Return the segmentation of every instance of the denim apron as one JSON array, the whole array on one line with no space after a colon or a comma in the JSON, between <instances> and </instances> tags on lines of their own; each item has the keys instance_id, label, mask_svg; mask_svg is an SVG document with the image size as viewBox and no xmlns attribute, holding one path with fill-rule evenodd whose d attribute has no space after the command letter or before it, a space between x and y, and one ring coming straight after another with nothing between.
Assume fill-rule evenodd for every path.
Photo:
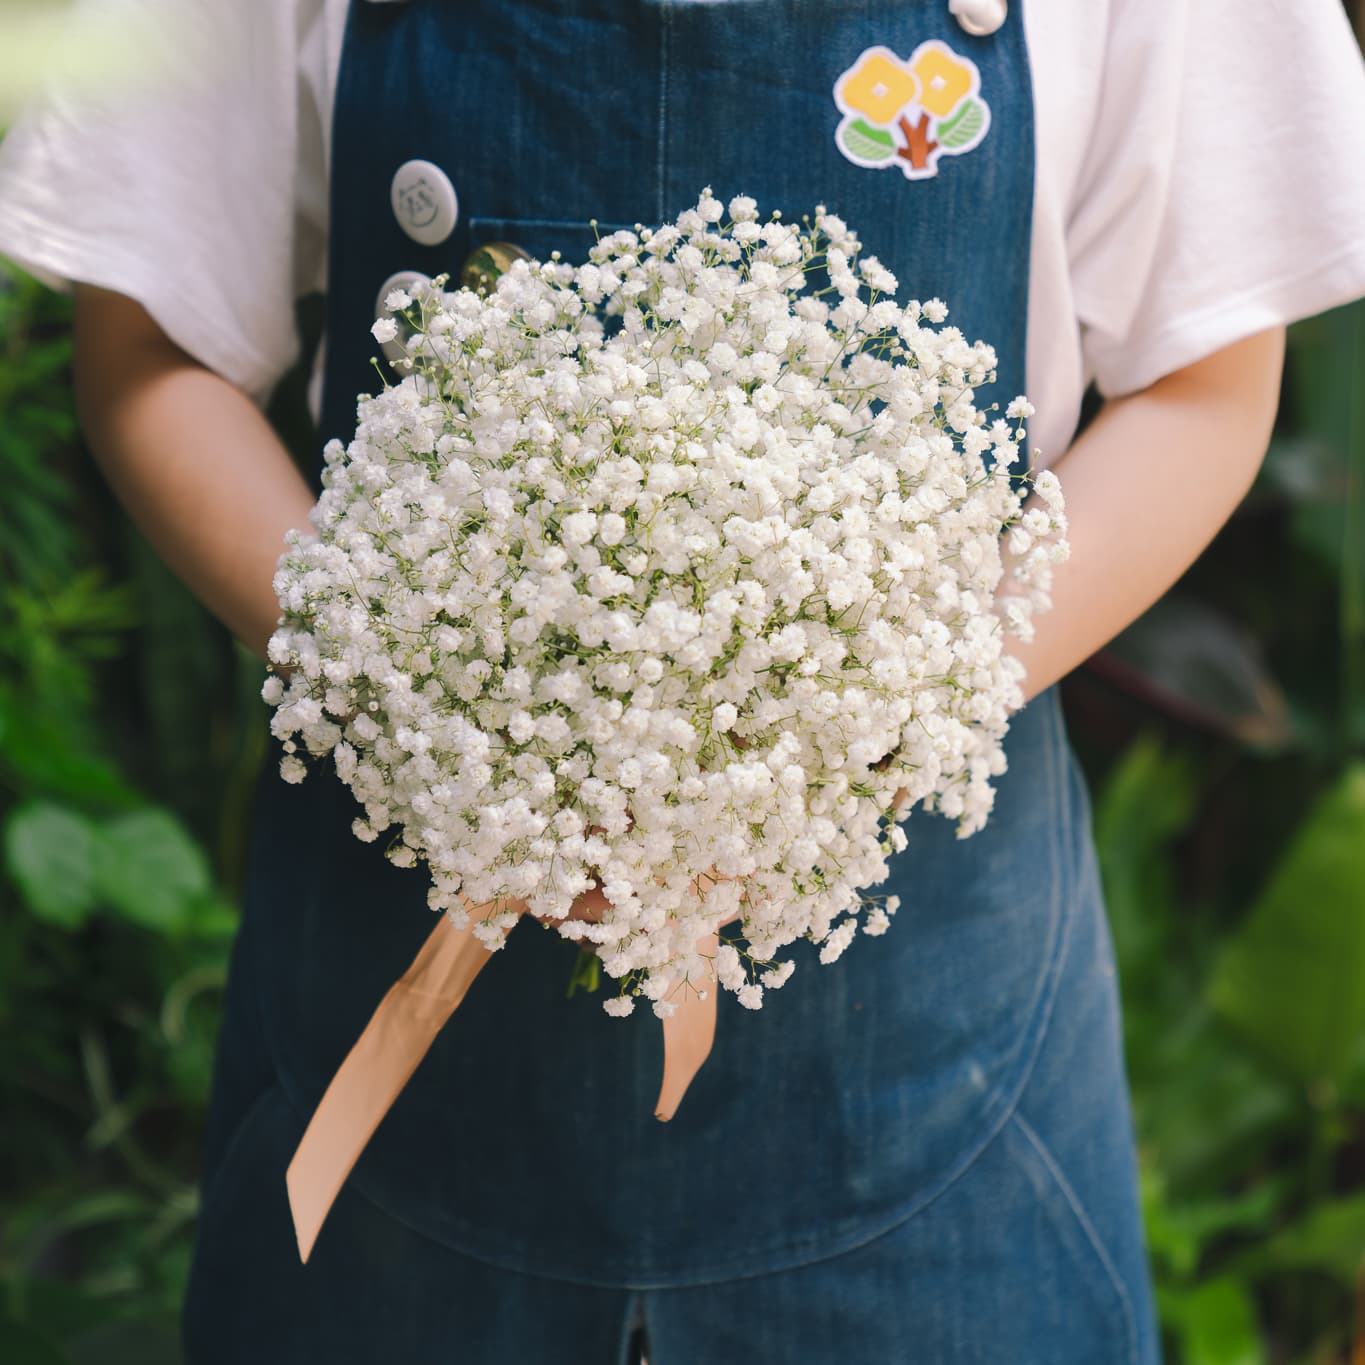
<instances>
[{"instance_id":1,"label":"denim apron","mask_svg":"<svg viewBox=\"0 0 1365 1365\"><path fill-rule=\"evenodd\" d=\"M901 909L883 938L859 937L835 965L799 942L793 979L751 1013L722 991L715 1047L669 1124L652 1117L662 1066L661 1027L647 1010L610 1020L598 994L565 994L577 947L523 920L446 1026L362 1154L306 1267L299 1267L282 1202L285 1163L328 1082L379 1001L433 928L423 870L399 869L349 831L360 808L327 764L294 786L280 780L275 739L260 774L243 924L234 951L204 1158L203 1205L185 1319L192 1360L284 1359L617 1360L625 1309L649 1322L652 1365L703 1360L824 1361L860 1340L860 1359L946 1361L1009 1359L1147 1364L1156 1359L1111 952L1095 868L1087 797L1052 686L1013 717L994 808L985 829L962 841L946 818L915 811L880 894L899 893ZM422 0L385 4L351 3L334 109L327 339L321 436L350 438L357 394L373 391L375 296L396 270L457 274L470 251L493 240L580 261L599 230L673 218L706 186L798 217L824 202L900 280L900 297L944 298L954 323L997 348L999 382L977 400L1004 404L1023 390L1034 160L1033 99L1019 3L993 36L969 37L940 0ZM835 84L877 46L905 58L933 39L976 67L990 119L980 144L916 176L841 151ZM458 192L459 220L444 242L422 246L401 229L389 197L396 168L417 158L441 167ZM388 1283L385 1318L419 1334L368 1347L356 1315ZM560 1309L518 1308L518 1285L572 1298L581 1321L531 1340ZM823 1329L808 1319L812 1304L843 1304L846 1317ZM471 1341L498 1303L484 1356ZM1023 1131L1029 1094L1043 1107Z\"/></svg>"}]
</instances>

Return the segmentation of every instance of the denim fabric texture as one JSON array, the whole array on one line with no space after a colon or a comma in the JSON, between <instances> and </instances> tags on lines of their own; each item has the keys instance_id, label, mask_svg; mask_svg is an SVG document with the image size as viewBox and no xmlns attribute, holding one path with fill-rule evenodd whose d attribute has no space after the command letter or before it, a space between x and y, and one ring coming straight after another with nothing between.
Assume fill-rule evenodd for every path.
<instances>
[{"instance_id":1,"label":"denim fabric texture","mask_svg":"<svg viewBox=\"0 0 1365 1365\"><path fill-rule=\"evenodd\" d=\"M793 979L753 1014L721 992L716 1046L670 1124L652 1118L662 1067L661 1028L650 1012L609 1020L598 996L564 993L576 948L533 922L520 924L440 1036L362 1155L304 1267L297 1262L283 1172L322 1091L380 1000L432 928L423 871L397 868L349 832L359 806L327 766L294 787L280 780L274 739L260 774L243 924L234 950L203 1164L203 1203L183 1327L191 1362L262 1360L606 1362L624 1360L631 1318L644 1318L652 1365L856 1360L952 1365L991 1361L1150 1365L1160 1360L1141 1224L1113 957L1095 863L1088 798L1054 686L1014 716L988 826L964 841L945 818L916 811L879 895L899 893L902 907L884 938L860 936L835 965L799 943ZM538 0L356 4L346 32L335 110L324 437L352 432L355 394L373 389L371 321L379 284L396 269L456 273L471 247L499 239L581 260L600 225L659 222L693 203L702 185L798 216L822 202L846 217L910 295L945 298L962 330L997 347L1000 407L1023 388L1034 148L1031 86L1019 3L992 38L968 38L940 0ZM923 181L852 165L835 147L834 81L874 44L905 56L933 37L976 62L993 121L985 142ZM441 247L418 246L401 232L388 205L393 170L413 157L440 164L460 194L461 222Z\"/></svg>"}]
</instances>

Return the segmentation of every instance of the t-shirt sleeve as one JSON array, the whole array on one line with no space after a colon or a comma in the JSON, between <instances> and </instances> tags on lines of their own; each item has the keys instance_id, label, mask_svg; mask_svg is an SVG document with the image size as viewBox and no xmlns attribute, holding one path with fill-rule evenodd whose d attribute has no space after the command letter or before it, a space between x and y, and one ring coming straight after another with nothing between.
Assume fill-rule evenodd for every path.
<instances>
[{"instance_id":1,"label":"t-shirt sleeve","mask_svg":"<svg viewBox=\"0 0 1365 1365\"><path fill-rule=\"evenodd\" d=\"M119 52L135 54L131 64L90 76L50 79L0 143L0 253L60 290L82 281L122 293L140 302L175 343L262 403L298 353L294 308L299 279L316 276L315 264L302 259L296 195L300 103L294 6L277 0L89 0L77 10L75 40L88 41L110 24L124 37Z\"/></svg>"},{"instance_id":2,"label":"t-shirt sleeve","mask_svg":"<svg viewBox=\"0 0 1365 1365\"><path fill-rule=\"evenodd\" d=\"M1131 392L1261 329L1289 323L1365 295L1365 64L1339 0L1114 0L1100 103L1068 220L1068 252L1086 371L1105 397Z\"/></svg>"}]
</instances>

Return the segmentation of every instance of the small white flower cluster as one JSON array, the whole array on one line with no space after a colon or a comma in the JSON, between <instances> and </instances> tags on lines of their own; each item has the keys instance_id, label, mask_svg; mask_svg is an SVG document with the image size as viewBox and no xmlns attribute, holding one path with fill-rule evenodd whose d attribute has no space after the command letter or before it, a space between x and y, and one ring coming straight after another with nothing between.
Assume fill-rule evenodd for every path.
<instances>
[{"instance_id":1,"label":"small white flower cluster","mask_svg":"<svg viewBox=\"0 0 1365 1365\"><path fill-rule=\"evenodd\" d=\"M391 299L413 325L401 379L362 401L355 440L329 443L313 533L290 532L274 581L282 618L269 658L294 667L287 684L277 675L262 691L279 738L298 736L309 755L330 756L364 810L353 830L363 840L398 826L387 855L399 864L428 863L431 905L462 922L466 906L515 899L594 948L622 995L605 1003L625 1015L640 994L666 1016L677 982L717 980L754 1009L793 969L776 953L801 936L821 945L821 962L845 950L861 918L865 933L880 934L898 898L874 907L861 890L886 880L889 855L907 846L898 818L917 804L956 820L965 837L985 823L1023 668L1001 651L1048 602L1051 566L1067 556L1061 489L1054 474L1032 478L1035 506L1009 484L1030 407L1022 398L992 421L972 404L976 387L994 378L992 348L939 325L941 301L894 302L897 281L822 207L810 224L762 221L750 198L723 205L708 192L676 222L599 241L582 265L517 262L488 296L429 289ZM696 954L697 940L738 913L748 967L728 942L713 963ZM564 917L597 879L611 906L599 923ZM498 910L475 926L495 947L515 911ZM300 781L306 768L291 739L282 774ZM1002 535L1019 557L1002 596Z\"/></svg>"}]
</instances>

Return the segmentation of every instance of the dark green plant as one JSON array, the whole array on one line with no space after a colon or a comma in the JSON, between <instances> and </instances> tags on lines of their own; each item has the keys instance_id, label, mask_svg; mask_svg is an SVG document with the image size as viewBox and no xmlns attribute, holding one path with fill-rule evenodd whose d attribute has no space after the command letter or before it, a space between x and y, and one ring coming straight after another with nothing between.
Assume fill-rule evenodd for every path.
<instances>
[{"instance_id":1,"label":"dark green plant","mask_svg":"<svg viewBox=\"0 0 1365 1365\"><path fill-rule=\"evenodd\" d=\"M1148 730L1113 764L1096 804L1095 826L1124 993L1126 1036L1140 1150L1145 1219L1172 1362L1201 1365L1342 1359L1349 1338L1351 1298L1365 1251L1365 1196L1341 1185L1342 1168L1365 1126L1365 916L1365 765L1354 767L1304 816L1289 845L1273 855L1264 888L1230 933L1209 933L1209 922L1227 908L1195 901L1182 892L1176 851L1201 803L1200 769L1178 750Z\"/></svg>"},{"instance_id":2,"label":"dark green plant","mask_svg":"<svg viewBox=\"0 0 1365 1365\"><path fill-rule=\"evenodd\" d=\"M8 496L0 534L0 889L6 909L0 947L0 1227L0 1358L8 1362L176 1359L175 1321L196 1204L195 1175L226 957L237 915L205 845L221 841L225 772L243 764L243 678L205 679L189 659L236 662L217 630L140 544L77 443L71 393L68 304L19 274L6 271L0 279L0 477ZM216 727L232 760L218 763L200 736ZM207 784L209 801L184 798Z\"/></svg>"}]
</instances>

